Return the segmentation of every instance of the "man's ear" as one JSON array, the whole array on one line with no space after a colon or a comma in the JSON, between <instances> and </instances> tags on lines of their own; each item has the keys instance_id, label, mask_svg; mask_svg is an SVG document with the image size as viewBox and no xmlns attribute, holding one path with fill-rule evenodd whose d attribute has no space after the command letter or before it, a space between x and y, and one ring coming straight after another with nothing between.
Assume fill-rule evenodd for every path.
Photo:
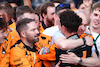
<instances>
[{"instance_id":1,"label":"man's ear","mask_svg":"<svg viewBox=\"0 0 100 67\"><path fill-rule=\"evenodd\" d=\"M17 20L18 21L22 18L18 17Z\"/></svg>"},{"instance_id":2,"label":"man's ear","mask_svg":"<svg viewBox=\"0 0 100 67\"><path fill-rule=\"evenodd\" d=\"M47 15L43 13L42 16L43 14L43 18L47 17L45 16Z\"/></svg>"},{"instance_id":3,"label":"man's ear","mask_svg":"<svg viewBox=\"0 0 100 67\"><path fill-rule=\"evenodd\" d=\"M5 20L7 21L8 18L7 18L8 16L6 12L3 12L3 18L7 19Z\"/></svg>"},{"instance_id":4,"label":"man's ear","mask_svg":"<svg viewBox=\"0 0 100 67\"><path fill-rule=\"evenodd\" d=\"M21 31L20 35L23 37L26 37L26 32L25 31Z\"/></svg>"},{"instance_id":5,"label":"man's ear","mask_svg":"<svg viewBox=\"0 0 100 67\"><path fill-rule=\"evenodd\" d=\"M66 28L63 24L62 26L65 31L66 29Z\"/></svg>"},{"instance_id":6,"label":"man's ear","mask_svg":"<svg viewBox=\"0 0 100 67\"><path fill-rule=\"evenodd\" d=\"M66 30L66 28L63 24L62 27L63 32L67 31Z\"/></svg>"}]
</instances>

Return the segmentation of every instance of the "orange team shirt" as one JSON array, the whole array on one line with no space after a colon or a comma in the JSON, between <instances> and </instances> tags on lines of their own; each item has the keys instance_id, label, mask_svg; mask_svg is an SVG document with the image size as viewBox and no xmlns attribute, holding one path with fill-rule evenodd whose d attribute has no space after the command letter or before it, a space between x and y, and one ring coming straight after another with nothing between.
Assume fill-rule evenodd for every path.
<instances>
[{"instance_id":1,"label":"orange team shirt","mask_svg":"<svg viewBox=\"0 0 100 67\"><path fill-rule=\"evenodd\" d=\"M5 40L3 44L0 45L0 67L9 67L9 63L10 63L9 59L10 55L10 47L8 41Z\"/></svg>"},{"instance_id":2,"label":"orange team shirt","mask_svg":"<svg viewBox=\"0 0 100 67\"><path fill-rule=\"evenodd\" d=\"M48 45L49 45L49 44L51 41L51 37L44 34L42 34L45 29L44 28L43 24L41 23L40 22L40 27L39 31L40 33L39 38L39 42L36 44L39 44L40 47L44 47Z\"/></svg>"},{"instance_id":3,"label":"orange team shirt","mask_svg":"<svg viewBox=\"0 0 100 67\"><path fill-rule=\"evenodd\" d=\"M22 67L42 67L42 64L38 56L38 52L35 50L30 48L30 50L28 46L25 46L25 45L20 39L16 44L11 47L10 56L10 63L11 67L17 67L15 66Z\"/></svg>"},{"instance_id":4,"label":"orange team shirt","mask_svg":"<svg viewBox=\"0 0 100 67\"><path fill-rule=\"evenodd\" d=\"M13 24L9 25L9 27L12 31L10 33L8 38L10 39L10 46L13 46L20 38L16 30L16 23L14 22Z\"/></svg>"},{"instance_id":5,"label":"orange team shirt","mask_svg":"<svg viewBox=\"0 0 100 67\"><path fill-rule=\"evenodd\" d=\"M7 36L4 41L4 43L0 45L0 67L9 67L9 62L10 64L9 60L10 50L10 45L11 39L10 32L14 30L15 28L14 24L15 26L15 21L13 24L13 22L9 25L8 26L7 30L6 33L7 31Z\"/></svg>"},{"instance_id":6,"label":"orange team shirt","mask_svg":"<svg viewBox=\"0 0 100 67\"><path fill-rule=\"evenodd\" d=\"M39 31L40 33L39 38L39 42L37 42L37 46L38 44L39 49L46 46L49 46L49 44L51 41L51 37L41 33L43 33L43 32L46 28L46 27L43 23L43 22L40 23L40 27ZM51 62L47 61L43 61L44 66L47 67L52 67Z\"/></svg>"}]
</instances>

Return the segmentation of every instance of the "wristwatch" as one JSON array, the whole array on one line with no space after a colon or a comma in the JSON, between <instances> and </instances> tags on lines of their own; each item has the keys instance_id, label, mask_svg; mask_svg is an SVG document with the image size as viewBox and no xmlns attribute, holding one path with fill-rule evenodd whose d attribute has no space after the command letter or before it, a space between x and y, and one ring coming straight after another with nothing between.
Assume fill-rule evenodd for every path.
<instances>
[{"instance_id":1,"label":"wristwatch","mask_svg":"<svg viewBox=\"0 0 100 67\"><path fill-rule=\"evenodd\" d=\"M78 64L80 64L81 66L82 62L82 58L80 56L80 61L79 59Z\"/></svg>"}]
</instances>

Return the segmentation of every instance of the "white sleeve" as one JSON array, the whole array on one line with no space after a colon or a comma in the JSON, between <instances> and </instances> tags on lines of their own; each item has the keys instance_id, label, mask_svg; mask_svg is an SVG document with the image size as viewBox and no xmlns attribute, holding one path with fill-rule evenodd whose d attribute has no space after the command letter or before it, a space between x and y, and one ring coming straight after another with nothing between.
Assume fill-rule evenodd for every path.
<instances>
[{"instance_id":1,"label":"white sleeve","mask_svg":"<svg viewBox=\"0 0 100 67\"><path fill-rule=\"evenodd\" d=\"M62 31L58 31L56 32L55 32L52 38L51 44L54 44L54 42L57 38L62 37L66 37L60 32Z\"/></svg>"},{"instance_id":2,"label":"white sleeve","mask_svg":"<svg viewBox=\"0 0 100 67\"><path fill-rule=\"evenodd\" d=\"M95 46L93 44L92 51L93 52L97 51L95 50Z\"/></svg>"}]
</instances>

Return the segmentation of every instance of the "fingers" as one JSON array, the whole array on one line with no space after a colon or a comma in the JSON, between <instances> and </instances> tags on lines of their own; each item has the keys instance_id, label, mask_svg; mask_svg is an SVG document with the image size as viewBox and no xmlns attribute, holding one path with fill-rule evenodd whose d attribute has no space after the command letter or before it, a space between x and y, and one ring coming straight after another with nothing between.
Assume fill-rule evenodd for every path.
<instances>
[{"instance_id":1,"label":"fingers","mask_svg":"<svg viewBox=\"0 0 100 67\"><path fill-rule=\"evenodd\" d=\"M69 52L66 54L62 54L60 55L60 59L62 62L63 63L69 63L73 64L74 63L78 63L79 58L80 59L75 53Z\"/></svg>"},{"instance_id":2,"label":"fingers","mask_svg":"<svg viewBox=\"0 0 100 67\"><path fill-rule=\"evenodd\" d=\"M93 45L93 39L91 37L87 36L85 37L86 41L86 45L91 46Z\"/></svg>"},{"instance_id":3,"label":"fingers","mask_svg":"<svg viewBox=\"0 0 100 67\"><path fill-rule=\"evenodd\" d=\"M55 14L54 17L54 21L55 19L54 23L55 27L57 25L59 25L60 21L60 20L59 16Z\"/></svg>"},{"instance_id":4,"label":"fingers","mask_svg":"<svg viewBox=\"0 0 100 67\"><path fill-rule=\"evenodd\" d=\"M71 52L69 52L65 55L75 56L75 53Z\"/></svg>"},{"instance_id":5,"label":"fingers","mask_svg":"<svg viewBox=\"0 0 100 67\"><path fill-rule=\"evenodd\" d=\"M61 62L61 61L59 61L56 65L55 67L61 67L59 66Z\"/></svg>"},{"instance_id":6,"label":"fingers","mask_svg":"<svg viewBox=\"0 0 100 67\"><path fill-rule=\"evenodd\" d=\"M93 1L94 0L83 0L83 4L87 7L91 6Z\"/></svg>"}]
</instances>

